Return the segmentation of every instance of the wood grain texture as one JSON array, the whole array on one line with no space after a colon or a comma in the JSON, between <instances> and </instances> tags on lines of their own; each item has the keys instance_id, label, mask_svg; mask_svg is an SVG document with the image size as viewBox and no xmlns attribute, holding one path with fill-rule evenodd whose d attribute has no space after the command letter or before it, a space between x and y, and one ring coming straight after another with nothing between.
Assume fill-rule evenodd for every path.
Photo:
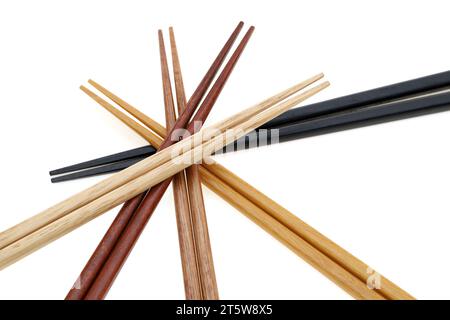
<instances>
[{"instance_id":1,"label":"wood grain texture","mask_svg":"<svg viewBox=\"0 0 450 320\"><path fill-rule=\"evenodd\" d=\"M116 243L110 236L110 234L115 233L121 234L145 195L141 194L129 201L122 207L115 219L85 266L80 275L67 295L65 300L82 300L85 296L94 280L101 269L106 259L109 255Z\"/></svg>"},{"instance_id":2,"label":"wood grain texture","mask_svg":"<svg viewBox=\"0 0 450 320\"><path fill-rule=\"evenodd\" d=\"M188 152L178 157L179 161L174 160L168 163L165 169L166 173L171 172L174 173L166 176L167 180L162 180L149 191L124 231L118 239L117 243L91 287L86 295L86 299L103 299L106 295L144 229L162 197L170 184L174 174L188 167L196 161L200 161L205 157L216 151L216 147L221 141L206 142L204 146L200 144L192 152ZM188 139L196 136L193 135L196 122L202 123L205 121L229 77L252 35L254 27L250 27L244 36L226 64L212 87L201 104L198 110L187 127L187 131L192 135ZM173 134L176 130L171 130L159 149L165 148L180 140L174 138ZM180 116L181 117L186 113L185 109ZM224 140L225 132L221 139ZM246 124L242 122L242 127ZM176 145L184 144L181 142ZM197 142L192 140L194 144Z\"/></svg>"},{"instance_id":3,"label":"wood grain texture","mask_svg":"<svg viewBox=\"0 0 450 320\"><path fill-rule=\"evenodd\" d=\"M193 112L186 112L190 109L193 110L197 107L227 54L241 29L243 24L240 22L234 31L206 74L200 83L189 102L189 105L180 116L183 120L179 119L172 124L171 130L184 127ZM196 264L183 264L186 274L185 281L189 281L186 288L186 295L188 299L197 299L201 298L201 292L199 285L198 274ZM100 291L99 282L95 282L95 278L89 278L90 282L84 282L83 285L89 286L89 290L83 290L85 293L84 299L93 299L100 298L106 291L110 285L103 285L104 291ZM117 103L123 103L127 108L128 112L137 117L143 123L149 126L154 125L155 121L146 116L142 117L143 113L113 94L108 92L109 98ZM154 194L150 197L157 202L150 207L154 209L170 183L170 181L162 182L150 191ZM124 229L119 232L115 232L116 228L112 226L104 237L110 242L116 244ZM159 138L154 135L150 135L146 132L150 139L149 142L158 145L159 149L163 149L171 144L168 140L161 142ZM182 248L190 251L195 249L194 245L188 236L182 244ZM97 261L101 260L103 267L112 251L109 251L107 255L103 255L102 258L90 258ZM103 100L102 104L107 110L114 114L118 111ZM182 208L190 205L177 196L178 204ZM165 129L159 125L154 128L156 133L165 134ZM97 83L91 80L90 84L102 91L106 90ZM137 123L130 119L124 122L129 126L136 126ZM184 188L179 180L181 176L176 179L177 187ZM87 93L94 99L100 99L88 91ZM170 103L165 95L165 104ZM124 206L129 206L127 201ZM89 265L84 268L89 270ZM147 220L151 217L149 213ZM98 270L97 275L102 271Z\"/></svg>"},{"instance_id":4,"label":"wood grain texture","mask_svg":"<svg viewBox=\"0 0 450 320\"><path fill-rule=\"evenodd\" d=\"M190 210L197 255L196 258L199 268L202 293L204 299L211 300L218 300L219 296L217 283L210 240L206 214L200 177L198 169L198 165L193 165L185 170L186 174L186 180L189 192ZM173 70L177 101L178 112L182 113L186 107L186 103L185 92L179 58L173 29L172 26L169 30L172 58Z\"/></svg>"},{"instance_id":5,"label":"wood grain texture","mask_svg":"<svg viewBox=\"0 0 450 320\"><path fill-rule=\"evenodd\" d=\"M207 170L201 169L205 184L213 191L221 195L224 199L258 225L319 271L352 296L357 299L377 299L384 300L383 296L371 289L341 266L325 255L289 229L246 198L219 179L213 179L212 174Z\"/></svg>"},{"instance_id":6,"label":"wood grain texture","mask_svg":"<svg viewBox=\"0 0 450 320\"><path fill-rule=\"evenodd\" d=\"M283 224L316 248L344 267L363 282L366 283L369 276L367 272L369 270L369 266L354 256L312 227L300 219L295 215L237 176L222 166L216 163L207 167L209 172L225 182L240 194L260 208L263 208L266 213ZM389 299L409 300L415 298L380 274L381 288L376 290ZM201 167L202 176L205 168Z\"/></svg>"},{"instance_id":7,"label":"wood grain texture","mask_svg":"<svg viewBox=\"0 0 450 320\"><path fill-rule=\"evenodd\" d=\"M178 235L184 282L185 294L187 300L199 300L203 299L201 279L197 257L196 246L194 238L188 190L186 182L185 170L173 177L173 190L177 223ZM170 131L176 121L176 116L172 91L165 46L163 36L161 31L158 32L161 66L166 124L166 126Z\"/></svg>"},{"instance_id":8,"label":"wood grain texture","mask_svg":"<svg viewBox=\"0 0 450 320\"><path fill-rule=\"evenodd\" d=\"M139 176L146 165L144 161L135 165L130 170L126 170L120 175L114 175L111 179L107 179L89 188L70 198L65 200L42 212L0 233L0 249L10 245L16 241L43 227L49 223L56 220L72 211L77 209L125 183ZM185 111L177 118L177 124L173 130L185 127L199 103L221 66L243 26L241 21L235 29L203 78L188 102L188 106ZM103 104L104 108L108 105Z\"/></svg>"},{"instance_id":9,"label":"wood grain texture","mask_svg":"<svg viewBox=\"0 0 450 320\"><path fill-rule=\"evenodd\" d=\"M365 284L368 279L367 271L369 266L355 257L274 201L224 167L217 163L209 165L200 165L200 171L203 183L247 216L254 220L261 215L268 215L280 222L311 245L334 261L341 265ZM381 288L375 290L388 299L410 300L415 298L383 276L381 274ZM258 224L265 230L271 234L273 234L270 228L262 224ZM352 289L342 288L351 294ZM291 249L295 252L300 252L302 251ZM289 247L284 240L280 240ZM261 216L260 221L265 220ZM336 282L332 277L332 281Z\"/></svg>"},{"instance_id":10,"label":"wood grain texture","mask_svg":"<svg viewBox=\"0 0 450 320\"><path fill-rule=\"evenodd\" d=\"M354 297L360 299L383 299L383 296L372 290L368 289L366 285L341 266L309 244L282 224L263 211L263 210L241 195L212 174L208 172L209 168L215 165L201 166L201 170L203 178L203 182L214 191L223 197L264 229L283 243L313 266Z\"/></svg>"},{"instance_id":11,"label":"wood grain texture","mask_svg":"<svg viewBox=\"0 0 450 320\"><path fill-rule=\"evenodd\" d=\"M141 122L148 127L154 128L153 130L157 135L161 136L165 136L167 132L165 128L157 122L143 113L139 110L117 96L111 93L110 94L110 99L119 105L126 105L128 112ZM89 78L88 83L97 89L101 88L101 85ZM103 90L107 90L104 87Z\"/></svg>"},{"instance_id":12,"label":"wood grain texture","mask_svg":"<svg viewBox=\"0 0 450 320\"><path fill-rule=\"evenodd\" d=\"M187 151L174 159L172 159L173 146L168 148L141 162L120 172L90 188L62 202L66 207L76 207L79 208L48 224L38 219L38 223L45 226L22 238L11 245L0 250L0 270L47 244L55 240L117 205L130 199L147 189L183 170L190 165L186 160L191 158L192 154L200 159L224 146L226 132L211 141L203 143L204 132L200 132L176 144L191 146ZM266 121L310 97L328 86L326 82L287 100L279 105L277 100L272 101L277 106L266 106L270 110L263 111L234 128L242 135L252 130ZM94 192L105 194L92 201L86 201ZM234 115L227 120L219 123L232 123L237 115ZM217 131L216 127L202 129L206 132L210 130ZM253 107L246 110L250 113L254 111ZM245 113L239 115L245 118ZM56 211L57 216L62 214ZM110 186L115 185L115 189ZM101 188L97 189L100 184Z\"/></svg>"},{"instance_id":13,"label":"wood grain texture","mask_svg":"<svg viewBox=\"0 0 450 320\"><path fill-rule=\"evenodd\" d=\"M110 267L104 267L99 274L91 288L86 296L86 299L100 299L104 297L112 284L111 279L114 279L124 262L126 257L126 253L133 247L139 236L142 231L141 225L147 223L148 217L136 214L125 230L122 236L119 240L114 251L108 259L106 263L111 263ZM151 191L149 195L153 201L149 201L147 206L143 201L143 212L151 212L155 209L159 195ZM303 99L313 94L327 85L326 83L308 91L299 96ZM289 108L292 104L299 100L299 97L295 97L292 100L280 105L275 109ZM241 129L247 128L247 124L243 124ZM278 110L271 111L271 113L278 112Z\"/></svg>"}]
</instances>

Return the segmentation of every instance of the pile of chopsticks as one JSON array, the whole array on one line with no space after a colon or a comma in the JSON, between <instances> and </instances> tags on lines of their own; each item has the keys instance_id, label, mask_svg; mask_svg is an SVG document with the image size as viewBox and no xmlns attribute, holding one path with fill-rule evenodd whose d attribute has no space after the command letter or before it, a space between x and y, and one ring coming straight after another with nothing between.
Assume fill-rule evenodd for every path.
<instances>
[{"instance_id":1,"label":"pile of chopsticks","mask_svg":"<svg viewBox=\"0 0 450 320\"><path fill-rule=\"evenodd\" d=\"M243 26L240 21L190 98L186 99L180 62L173 29L169 29L173 79L171 79L163 34L158 32L163 93L166 122L163 126L95 81L88 81L99 94L81 85L82 91L147 141L151 145L96 159L53 171L54 174L70 173L58 181L110 172L119 172L1 233L0 238L0 270L8 266L113 208L124 203L121 209L67 295L66 299L75 300L104 299L169 185L173 183L175 208L186 299L219 299L218 282L216 278L201 184L206 186L356 299L414 299L411 295L378 273L368 273L372 268L349 253L280 205L213 160L210 155L229 150L229 145L238 145L242 140L244 148L262 145L262 134L267 138L267 129L279 129L279 141L285 141L324 132L407 117L414 115L444 110L450 103L449 93L428 93L432 90L440 90L450 84L450 72L409 81L315 104L287 111L329 86L327 81L315 85L324 75L318 74L268 98L261 102L209 127L201 128L197 124L205 121L252 35L254 27L250 27L217 77L219 71ZM174 80L175 98L171 87Z\"/></svg>"},{"instance_id":2,"label":"pile of chopsticks","mask_svg":"<svg viewBox=\"0 0 450 320\"><path fill-rule=\"evenodd\" d=\"M450 110L450 71L436 74L361 92L293 109L286 112L236 141L219 152L229 152L281 142L285 142L313 136L371 125ZM51 182L59 182L100 175L119 171L155 153L156 149L150 145L121 152L72 165L50 171Z\"/></svg>"}]
</instances>

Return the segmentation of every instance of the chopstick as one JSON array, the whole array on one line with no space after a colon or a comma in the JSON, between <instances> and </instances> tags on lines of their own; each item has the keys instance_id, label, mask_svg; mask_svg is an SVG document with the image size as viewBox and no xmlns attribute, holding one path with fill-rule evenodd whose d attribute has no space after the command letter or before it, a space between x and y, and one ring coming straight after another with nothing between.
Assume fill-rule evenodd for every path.
<instances>
[{"instance_id":1,"label":"chopstick","mask_svg":"<svg viewBox=\"0 0 450 320\"><path fill-rule=\"evenodd\" d=\"M97 300L105 297L135 244L161 199L171 182L171 176L168 176L166 180L162 180L148 192L146 196L125 229L121 235L117 233L117 244L111 252L109 256L86 295L84 299L93 299ZM192 134L196 125L204 122L221 92L224 86L247 44L254 30L252 25L248 30L227 63L216 81L187 127L187 131ZM171 133L175 131L171 129L171 132L163 142L162 146L174 143L174 139ZM203 156L201 145L198 153L192 153L195 159L201 160ZM180 167L189 167L186 163L187 159L180 155L180 161L185 161ZM211 142L207 142L211 149L215 149ZM176 163L172 166L176 167ZM207 153L209 148L206 148Z\"/></svg>"},{"instance_id":2,"label":"chopstick","mask_svg":"<svg viewBox=\"0 0 450 320\"><path fill-rule=\"evenodd\" d=\"M200 300L204 298L202 290L201 277L195 239L193 231L191 212L192 209L190 205L189 200L192 194L188 188L185 175L186 169L173 177L173 191L177 223L181 261L182 261L183 276L185 289L185 295L187 300ZM161 62L161 69L163 88L166 123L166 127L170 130L175 122L176 117L166 54L162 32L158 31Z\"/></svg>"},{"instance_id":3,"label":"chopstick","mask_svg":"<svg viewBox=\"0 0 450 320\"><path fill-rule=\"evenodd\" d=\"M299 121L319 116L333 112L337 112L378 103L385 103L395 99L402 98L450 86L450 71L443 72L394 84L373 89L312 104L304 107L293 109L261 126L260 128L273 128L281 125Z\"/></svg>"},{"instance_id":4,"label":"chopstick","mask_svg":"<svg viewBox=\"0 0 450 320\"><path fill-rule=\"evenodd\" d=\"M273 132L268 129L259 129L243 137L218 153L242 150L280 142L285 142L340 131L393 121L407 119L413 117L442 112L450 110L450 98L448 92L444 92L403 100L399 100L379 105L357 108L342 112L338 112L325 115L300 121L284 124L272 129L278 129L274 137ZM53 182L65 181L77 178L77 176L61 176L65 178L51 181ZM111 164L110 172L115 172L119 170L115 166ZM95 171L82 175L87 177L96 175ZM131 149L130 153L136 149Z\"/></svg>"},{"instance_id":5,"label":"chopstick","mask_svg":"<svg viewBox=\"0 0 450 320\"><path fill-rule=\"evenodd\" d=\"M93 168L83 170L72 173L62 175L51 178L51 182L54 183L73 180L81 178L90 177L104 174L117 172L129 167L135 164L149 156L155 153L151 151L148 155L136 157L129 159L111 163L107 165L93 167Z\"/></svg>"},{"instance_id":6,"label":"chopstick","mask_svg":"<svg viewBox=\"0 0 450 320\"><path fill-rule=\"evenodd\" d=\"M277 128L277 137L276 142L285 142L340 131L399 120L434 113L446 111L450 110L450 92L444 92L416 98L398 101L376 106L358 109L326 116L319 117L314 119L296 122L284 125ZM239 139L221 151L226 152L240 150L268 144L274 143L270 136L271 130L264 132L265 129L259 129Z\"/></svg>"},{"instance_id":7,"label":"chopstick","mask_svg":"<svg viewBox=\"0 0 450 320\"><path fill-rule=\"evenodd\" d=\"M201 285L203 298L209 300L215 300L219 299L217 284L215 273L211 246L210 241L206 214L200 177L198 169L198 165L192 165L185 170L189 194L190 210L197 256L197 261L199 268ZM181 69L173 28L171 26L169 30L172 58L174 79L177 99L178 112L182 113L186 106L186 101Z\"/></svg>"},{"instance_id":8,"label":"chopstick","mask_svg":"<svg viewBox=\"0 0 450 320\"><path fill-rule=\"evenodd\" d=\"M226 200L272 235L304 259L308 248L304 249L305 243L297 239L291 240L288 235L293 232L299 237L306 240L310 245L314 246L327 257L342 266L364 283L367 279L366 271L368 266L354 257L299 219L291 213L220 165L216 163L211 165L200 166L200 171L202 175L202 182L215 192ZM380 275L383 285L380 292L389 299L414 299L410 295L385 278ZM355 290L337 279L335 275L327 275L327 272L320 269L320 262L323 258L320 253L314 256L315 260L310 263L349 293L356 298L369 298L365 295L355 294ZM101 87L106 94L112 94L107 90ZM122 120L128 116L121 114ZM259 221L270 221L264 224ZM305 258L308 262L309 254ZM122 106L126 111L126 106Z\"/></svg>"},{"instance_id":9,"label":"chopstick","mask_svg":"<svg viewBox=\"0 0 450 320\"><path fill-rule=\"evenodd\" d=\"M148 202L143 201L124 231L118 240L116 245L86 295L85 299L101 299L105 297L111 286L121 269L134 245L138 239L160 198L160 193L152 190L149 194ZM177 168L170 173L178 172L182 169L187 168L191 163L192 159L196 162L206 155L210 154L223 144L229 133L223 133L210 141L181 155L171 163L162 165L166 171L170 171L171 166ZM265 119L270 118L309 96L328 86L328 84L324 83L313 88L297 96L292 98L281 104L254 116L235 127L236 132L247 132L252 127L256 127L262 123ZM159 187L166 189L171 180L165 180ZM223 121L223 124L227 124L227 122L234 123L236 118ZM248 114L241 114L242 118L246 119ZM213 101L216 99L208 99L208 96L204 101ZM210 93L215 91L211 90Z\"/></svg>"},{"instance_id":10,"label":"chopstick","mask_svg":"<svg viewBox=\"0 0 450 320\"><path fill-rule=\"evenodd\" d=\"M145 156L149 156L155 153L156 149L150 145L141 147L129 150L111 155L87 161L73 165L53 170L49 172L50 176L53 176L75 171L86 169L113 163L134 158L137 158Z\"/></svg>"},{"instance_id":11,"label":"chopstick","mask_svg":"<svg viewBox=\"0 0 450 320\"><path fill-rule=\"evenodd\" d=\"M16 241L12 244L0 250L0 270L73 230L119 204L133 197L191 165L193 158L196 163L207 157L223 146L227 140L232 138L236 139L267 121L319 92L328 86L329 82L324 82L280 103L280 96L270 98L255 106L251 107L197 133L138 163L67 199L31 218L26 220L25 227L31 220L36 225L44 225L40 229ZM22 230L23 222L1 234L2 241L19 236L16 234L8 234L13 230ZM321 78L317 76L302 82L303 87ZM62 217L57 220L47 221L49 214ZM63 216L61 212L74 207L79 209L69 211ZM211 139L211 133L216 133L215 138ZM95 200L91 199L96 194ZM179 156L174 157L178 152Z\"/></svg>"},{"instance_id":12,"label":"chopstick","mask_svg":"<svg viewBox=\"0 0 450 320\"><path fill-rule=\"evenodd\" d=\"M72 300L85 298L97 276L108 257L111 253L118 238L125 229L128 222L120 227L111 227L105 235L99 247L104 243L109 244L105 248L96 250L82 271L74 286L69 292L66 298ZM241 21L235 29L205 75L200 82L197 88L190 99L187 107L177 120L174 125L171 132L181 128L185 127L210 85L243 26ZM173 142L167 139L162 142L160 138L152 135L148 129L141 127L139 133L143 137L150 134L151 138L149 142L153 144L158 144L160 150L169 146ZM98 102L102 99L86 88L82 90ZM121 113L109 104L102 105L109 111L116 115ZM140 112L128 104L127 106L130 110L138 116L143 116ZM128 119L124 122L131 127L137 123L132 119ZM153 124L153 120L144 117L142 123ZM203 102L199 110L203 108L210 108L211 106ZM217 87L223 79L218 79L213 87ZM160 194L162 197L163 191L160 187ZM160 154L159 152L155 155L156 159ZM140 206L144 204L144 199L140 204Z\"/></svg>"}]
</instances>

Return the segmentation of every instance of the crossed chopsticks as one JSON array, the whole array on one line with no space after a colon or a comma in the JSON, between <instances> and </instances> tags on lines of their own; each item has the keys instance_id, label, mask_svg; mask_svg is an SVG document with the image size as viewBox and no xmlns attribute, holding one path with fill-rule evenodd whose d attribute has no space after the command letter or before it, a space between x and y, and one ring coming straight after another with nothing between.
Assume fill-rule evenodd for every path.
<instances>
[{"instance_id":1,"label":"crossed chopsticks","mask_svg":"<svg viewBox=\"0 0 450 320\"><path fill-rule=\"evenodd\" d=\"M320 74L309 79L221 122L173 144L172 134L175 128L183 128L190 119L218 68L216 62L207 74L208 81L203 81L194 95L196 103L189 103L166 136L164 141L165 129L105 89L91 80L91 84L113 101L150 128L145 128L118 110L113 106L86 88L81 88L91 97L141 135L161 151L60 203L0 234L0 269L7 266L121 203L128 201L121 212L130 207L129 219L121 232L111 233L117 241L111 245L111 249L86 288L84 299L103 298L109 289L157 204L158 198L169 184L168 179L206 158L232 141L257 128L328 86L325 82L301 93L297 93L322 78ZM367 285L367 266L264 195L218 164L202 164L198 167L203 183L209 187L354 297L365 299L409 299L413 297L380 275L381 287L374 290ZM253 29L251 28L209 93L193 119L204 121L244 47ZM162 57L166 112L170 108L170 104L167 75ZM221 60L225 56L222 51L217 59ZM239 25L230 39L241 29ZM80 277L81 286L87 283ZM204 299L206 290L200 289ZM146 195L139 195L151 188ZM180 89L180 81L175 85Z\"/></svg>"}]
</instances>

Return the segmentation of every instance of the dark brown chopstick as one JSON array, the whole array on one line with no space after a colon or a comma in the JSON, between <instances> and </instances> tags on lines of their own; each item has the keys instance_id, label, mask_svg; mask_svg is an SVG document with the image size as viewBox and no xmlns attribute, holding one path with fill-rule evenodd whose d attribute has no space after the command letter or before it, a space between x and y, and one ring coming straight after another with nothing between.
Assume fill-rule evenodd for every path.
<instances>
[{"instance_id":1,"label":"dark brown chopstick","mask_svg":"<svg viewBox=\"0 0 450 320\"><path fill-rule=\"evenodd\" d=\"M113 249L115 244L125 228L126 224L122 224L122 228L110 228L103 238L109 241L102 241L85 267L82 271L73 288L71 289L66 297L67 300L79 300L85 298L95 279L104 265ZM188 102L186 110L180 116L174 125L173 130L185 127L192 115L195 111L200 102L221 66L243 26L241 21L233 32L196 89ZM162 144L160 149L164 148L170 143L170 139L166 139L167 142ZM137 201L137 197L129 201ZM129 205L128 201L125 206ZM166 136L170 137L170 133ZM121 210L119 214L123 211Z\"/></svg>"},{"instance_id":2,"label":"dark brown chopstick","mask_svg":"<svg viewBox=\"0 0 450 320\"><path fill-rule=\"evenodd\" d=\"M86 295L85 299L103 299L106 295L113 282L140 235L171 181L171 177L151 189L147 194L140 206L118 240L113 250L110 254L103 267ZM192 133L195 121L200 121L203 123L224 86L247 43L254 29L252 26L246 34L228 62L222 72L204 100L188 127L187 130ZM161 146L167 146L174 142L170 139L172 134L169 134Z\"/></svg>"},{"instance_id":3,"label":"dark brown chopstick","mask_svg":"<svg viewBox=\"0 0 450 320\"><path fill-rule=\"evenodd\" d=\"M102 299L107 293L114 280L134 245L160 199L171 181L167 180L153 188L148 194L124 231L120 236L113 251L111 252L102 269L97 276L89 291L86 295L85 299ZM246 45L252 33L254 28L251 27L228 62L214 85L206 97L201 106L188 127L188 131L193 131L194 120L203 122L217 99L224 85ZM163 142L162 146L166 146L172 143L170 139L171 134L169 132L168 138Z\"/></svg>"},{"instance_id":4,"label":"dark brown chopstick","mask_svg":"<svg viewBox=\"0 0 450 320\"><path fill-rule=\"evenodd\" d=\"M146 196L123 232L120 236L116 244L94 282L86 295L85 299L92 299L99 300L105 297L123 265L152 214L170 183L172 179L169 178L151 189ZM224 68L222 72L204 100L202 104L187 128L187 131L193 132L195 121L199 121L204 122L230 75L241 54L249 40L253 32L253 26L247 32L239 45ZM170 133L162 145L167 146L173 143Z\"/></svg>"},{"instance_id":5,"label":"dark brown chopstick","mask_svg":"<svg viewBox=\"0 0 450 320\"><path fill-rule=\"evenodd\" d=\"M113 250L110 254L103 267L86 295L85 299L101 299L105 297L114 280L120 271L121 268L136 242L171 181L171 177L151 189L147 194L145 198L122 234L119 238ZM200 121L203 123L221 91L224 85L246 45L253 31L253 27L251 27L235 51L212 88L206 97L196 114L187 128L189 132L193 131L195 121ZM162 146L167 146L174 142L170 139L171 135L170 133L167 139L163 142Z\"/></svg>"}]
</instances>

